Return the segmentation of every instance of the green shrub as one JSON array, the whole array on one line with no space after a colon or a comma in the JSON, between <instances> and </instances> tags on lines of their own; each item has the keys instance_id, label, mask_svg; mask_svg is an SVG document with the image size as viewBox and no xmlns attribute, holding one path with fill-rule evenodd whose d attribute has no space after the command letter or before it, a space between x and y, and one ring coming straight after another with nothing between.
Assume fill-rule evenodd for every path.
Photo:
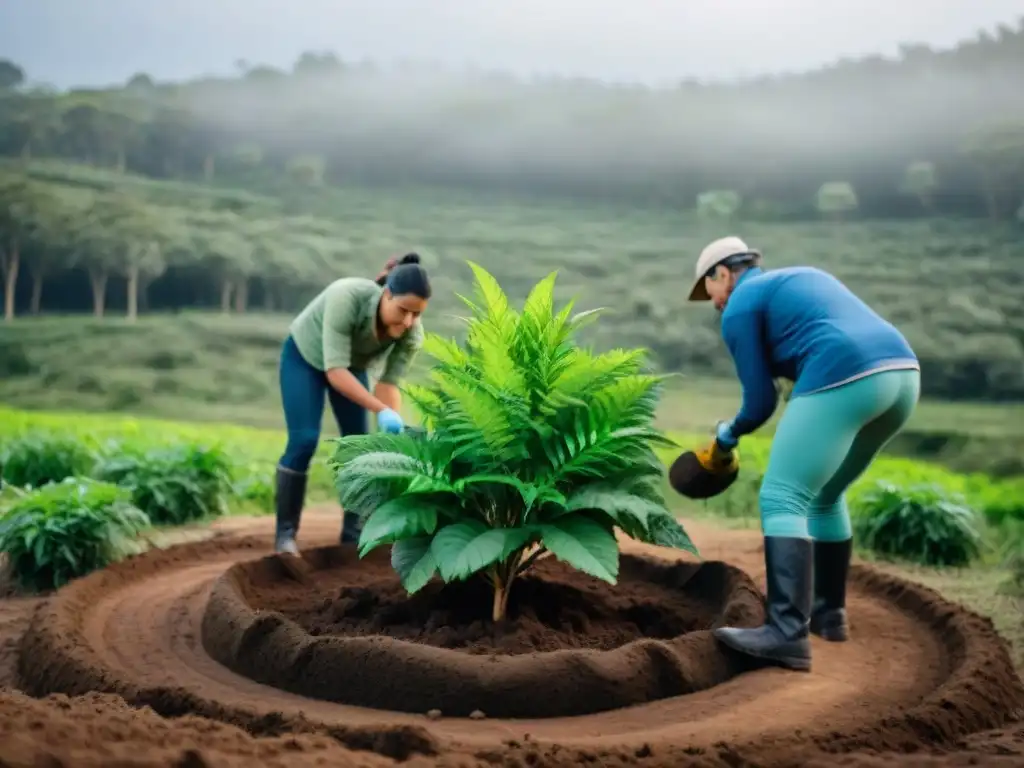
<instances>
[{"instance_id":1,"label":"green shrub","mask_svg":"<svg viewBox=\"0 0 1024 768\"><path fill-rule=\"evenodd\" d=\"M408 385L407 394L425 417L423 434L349 436L337 440L332 463L343 506L366 520L358 546L361 557L380 545L392 544L392 563L408 593L419 591L437 572L446 583L480 575L493 586L492 620L505 619L511 585L539 557L549 554L597 578L615 584L620 566L615 527L638 540L697 552L688 536L662 499L663 467L651 444L673 444L652 427L662 377L641 373L643 352L617 350L597 356L576 346L572 335L596 313L571 314L572 305L554 310L554 272L532 289L521 312L512 309L494 277L473 263L479 306L464 298L472 311L465 345L430 334L424 348L435 360L429 386Z\"/></svg>"},{"instance_id":2,"label":"green shrub","mask_svg":"<svg viewBox=\"0 0 1024 768\"><path fill-rule=\"evenodd\" d=\"M275 487L265 472L250 468L233 482L232 496L237 500L266 512L273 512L275 502Z\"/></svg>"},{"instance_id":3,"label":"green shrub","mask_svg":"<svg viewBox=\"0 0 1024 768\"><path fill-rule=\"evenodd\" d=\"M230 461L220 448L207 448L192 443L172 447L144 450L130 447L108 450L95 469L96 479L114 483L131 491L133 503L147 514L153 523L159 525L178 525L225 513L233 487Z\"/></svg>"},{"instance_id":4,"label":"green shrub","mask_svg":"<svg viewBox=\"0 0 1024 768\"><path fill-rule=\"evenodd\" d=\"M982 540L978 527L978 516L961 496L946 493L941 487L932 485L900 487L885 483L880 483L857 496L853 517L854 531L860 545L879 554L930 566L964 566L980 554Z\"/></svg>"},{"instance_id":5,"label":"green shrub","mask_svg":"<svg viewBox=\"0 0 1024 768\"><path fill-rule=\"evenodd\" d=\"M0 551L7 555L13 573L22 586L39 591L58 588L71 580L85 575L137 551L140 545L133 539L150 525L148 517L130 503L130 493L111 484L78 478L69 478L26 494L16 501L0 519Z\"/></svg>"},{"instance_id":6,"label":"green shrub","mask_svg":"<svg viewBox=\"0 0 1024 768\"><path fill-rule=\"evenodd\" d=\"M7 441L0 453L0 476L4 482L20 487L36 488L68 478L88 474L95 460L94 455L84 443L76 439L44 432L31 432Z\"/></svg>"},{"instance_id":7,"label":"green shrub","mask_svg":"<svg viewBox=\"0 0 1024 768\"><path fill-rule=\"evenodd\" d=\"M1002 565L1010 572L1007 579L1001 586L1001 592L1016 597L1024 597L1024 522L1007 522L1000 532L1003 542L1000 552Z\"/></svg>"}]
</instances>

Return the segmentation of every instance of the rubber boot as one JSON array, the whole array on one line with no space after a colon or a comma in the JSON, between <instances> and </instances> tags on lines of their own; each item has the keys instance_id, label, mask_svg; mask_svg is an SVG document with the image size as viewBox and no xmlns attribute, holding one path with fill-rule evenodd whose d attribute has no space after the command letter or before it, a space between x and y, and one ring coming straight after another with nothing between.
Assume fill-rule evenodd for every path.
<instances>
[{"instance_id":1,"label":"rubber boot","mask_svg":"<svg viewBox=\"0 0 1024 768\"><path fill-rule=\"evenodd\" d=\"M298 532L304 500L307 480L307 474L278 466L276 473L276 523L275 552L281 553L300 554L295 539Z\"/></svg>"},{"instance_id":2,"label":"rubber boot","mask_svg":"<svg viewBox=\"0 0 1024 768\"><path fill-rule=\"evenodd\" d=\"M837 542L823 542L819 541L814 543L814 590L815 594L810 623L810 631L828 642L843 642L848 640L848 626L845 604L847 579L852 552L852 538Z\"/></svg>"},{"instance_id":3,"label":"rubber boot","mask_svg":"<svg viewBox=\"0 0 1024 768\"><path fill-rule=\"evenodd\" d=\"M813 591L813 543L808 539L784 537L764 537L764 548L767 577L766 624L757 628L718 628L712 633L720 642L736 651L779 666L798 671L809 671L811 667L811 650L809 638L809 621Z\"/></svg>"},{"instance_id":4,"label":"rubber boot","mask_svg":"<svg viewBox=\"0 0 1024 768\"><path fill-rule=\"evenodd\" d=\"M357 515L343 510L342 515L342 526L340 538L341 544L353 543L357 543L361 534L362 525Z\"/></svg>"}]
</instances>

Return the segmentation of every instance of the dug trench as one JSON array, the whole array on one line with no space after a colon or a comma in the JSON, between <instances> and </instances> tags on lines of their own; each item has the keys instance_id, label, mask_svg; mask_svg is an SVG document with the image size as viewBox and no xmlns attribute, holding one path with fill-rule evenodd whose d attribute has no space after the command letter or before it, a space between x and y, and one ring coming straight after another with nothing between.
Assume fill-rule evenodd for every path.
<instances>
[{"instance_id":1,"label":"dug trench","mask_svg":"<svg viewBox=\"0 0 1024 768\"><path fill-rule=\"evenodd\" d=\"M614 587L553 560L543 560L513 585L508 619L496 625L489 620L492 599L488 585L481 578L446 586L436 581L410 599L405 595L384 547L359 560L353 546L306 550L312 572L299 583L278 557L272 556L235 565L215 582L202 622L203 646L214 660L251 679L308 697L376 709L466 717L475 712L502 718L546 718L593 714L708 689L754 667L741 656L724 652L710 634L719 625L756 626L764 621L763 599L748 575L722 562L672 562L634 555L621 555L619 581Z\"/></svg>"},{"instance_id":2,"label":"dug trench","mask_svg":"<svg viewBox=\"0 0 1024 768\"><path fill-rule=\"evenodd\" d=\"M585 716L517 719L440 717L376 710L309 698L252 681L215 662L203 647L203 624L210 598L235 564L259 562L270 550L270 525L264 520L226 522L233 530L221 539L149 553L79 580L26 613L0 627L22 635L16 646L19 690L0 693L0 765L129 766L337 765L352 766L520 766L719 766L1020 765L1024 756L1024 687L991 623L921 587L857 566L851 576L852 641L842 644L814 643L815 669L808 675L768 669L742 673L704 690ZM689 528L708 559L727 561L760 582L762 557L756 536L693 526ZM293 607L290 620L301 632L345 629L351 639L373 635L374 619L360 617L360 597L350 596L341 616ZM420 637L419 647L486 661L485 644L507 642L506 651L526 651L526 643L478 633ZM311 513L303 521L303 547L327 544L337 535L337 515ZM615 653L635 642L620 628L590 648L546 653ZM626 555L665 559L673 554L624 542ZM567 642L556 634L530 641L542 649ZM285 595L268 584L263 595L270 607ZM530 657L529 651L495 656L504 661ZM539 701L556 681L545 681L534 693ZM657 622L637 628L658 635ZM342 586L322 586L337 595ZM0 601L1 619L10 601Z\"/></svg>"}]
</instances>

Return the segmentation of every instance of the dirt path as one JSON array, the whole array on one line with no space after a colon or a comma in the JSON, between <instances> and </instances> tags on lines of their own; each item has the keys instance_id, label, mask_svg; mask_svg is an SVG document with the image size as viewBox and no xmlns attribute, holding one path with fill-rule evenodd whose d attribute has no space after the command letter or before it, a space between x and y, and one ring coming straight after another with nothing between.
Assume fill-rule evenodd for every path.
<instances>
[{"instance_id":1,"label":"dirt path","mask_svg":"<svg viewBox=\"0 0 1024 768\"><path fill-rule=\"evenodd\" d=\"M688 765L809 765L816 754L827 764L871 764L870 752L941 750L949 754L927 760L1019 765L1024 758L1024 725L1006 726L1024 714L1024 689L990 623L938 599L935 593L858 568L853 575L850 604L852 643L814 643L814 672L806 675L774 670L751 671L708 690L626 709L578 717L537 720L428 719L421 715L387 713L308 699L252 682L215 663L202 648L200 626L211 584L231 563L269 553L272 519L227 519L214 526L221 538L146 556L76 583L42 606L23 644L20 665L24 689L33 694L106 692L148 705L164 716L195 714L243 727L249 734L207 720L167 721L108 699L49 703L0 696L0 765L30 765L42 752L74 747L78 754L68 765L112 764L117 749L146 765L172 765L187 752L201 761L177 764L228 765L258 757L259 764L286 764L383 765L398 757L408 765L499 766L645 765L649 768ZM706 559L723 559L764 581L760 537L752 532L721 530L690 523L688 527ZM0 606L0 686L11 660L14 638L24 630L33 601L1 601ZM338 513L311 511L304 517L300 545L332 544L338 530ZM62 711L75 713L75 720L118 723L100 744L77 725L55 741L53 723ZM624 550L665 557L668 552L627 542ZM1004 730L964 742L972 733L999 727ZM9 754L5 735L19 742ZM41 727L24 728L28 716Z\"/></svg>"}]
</instances>

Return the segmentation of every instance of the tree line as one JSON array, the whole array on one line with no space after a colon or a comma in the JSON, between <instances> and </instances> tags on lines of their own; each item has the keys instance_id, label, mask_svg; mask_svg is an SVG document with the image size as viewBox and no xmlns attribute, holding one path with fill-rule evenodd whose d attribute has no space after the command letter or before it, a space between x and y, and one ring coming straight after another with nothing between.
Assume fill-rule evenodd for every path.
<instances>
[{"instance_id":1,"label":"tree line","mask_svg":"<svg viewBox=\"0 0 1024 768\"><path fill-rule=\"evenodd\" d=\"M264 311L295 313L330 280L343 275L375 276L386 257L404 248L424 252L437 291L428 326L441 334L460 333L457 294L468 290L464 259L474 259L493 272L515 297L546 273L557 268L564 295L612 310L593 332L597 348L647 346L659 367L691 374L731 375L731 362L718 334L716 313L690 308L679 298L692 258L712 234L720 236L723 224L665 214L605 219L601 209L465 205L432 195L411 197L321 190L305 192L332 216L308 214L309 199L274 198L205 185L162 182L80 166L39 162L26 169L17 163L0 166L0 274L3 278L5 319L13 324L22 314L90 312L99 318L114 313L132 322L143 312L203 308L233 315ZM742 223L742 232L765 250L772 266L815 263L835 273L908 334L925 370L925 395L949 398L1004 400L1024 399L1024 322L1020 313L1020 231L1015 225L944 221L819 224ZM0 344L0 371L6 354L20 354Z\"/></svg>"},{"instance_id":2,"label":"tree line","mask_svg":"<svg viewBox=\"0 0 1024 768\"><path fill-rule=\"evenodd\" d=\"M305 53L290 71L243 64L237 77L158 84L146 74L135 75L122 87L61 92L28 85L28 75L14 62L0 62L0 154L14 158L55 157L163 179L226 180L267 191L288 180L305 184L450 184L473 189L597 198L781 220L815 217L914 217L944 214L1011 219L1021 215L1024 196L1024 20L943 51L907 44L897 57L868 56L799 75L755 78L738 84L686 82L665 90L561 78L519 79L499 73L444 72L423 66L385 67L344 62L333 54Z\"/></svg>"}]
</instances>

